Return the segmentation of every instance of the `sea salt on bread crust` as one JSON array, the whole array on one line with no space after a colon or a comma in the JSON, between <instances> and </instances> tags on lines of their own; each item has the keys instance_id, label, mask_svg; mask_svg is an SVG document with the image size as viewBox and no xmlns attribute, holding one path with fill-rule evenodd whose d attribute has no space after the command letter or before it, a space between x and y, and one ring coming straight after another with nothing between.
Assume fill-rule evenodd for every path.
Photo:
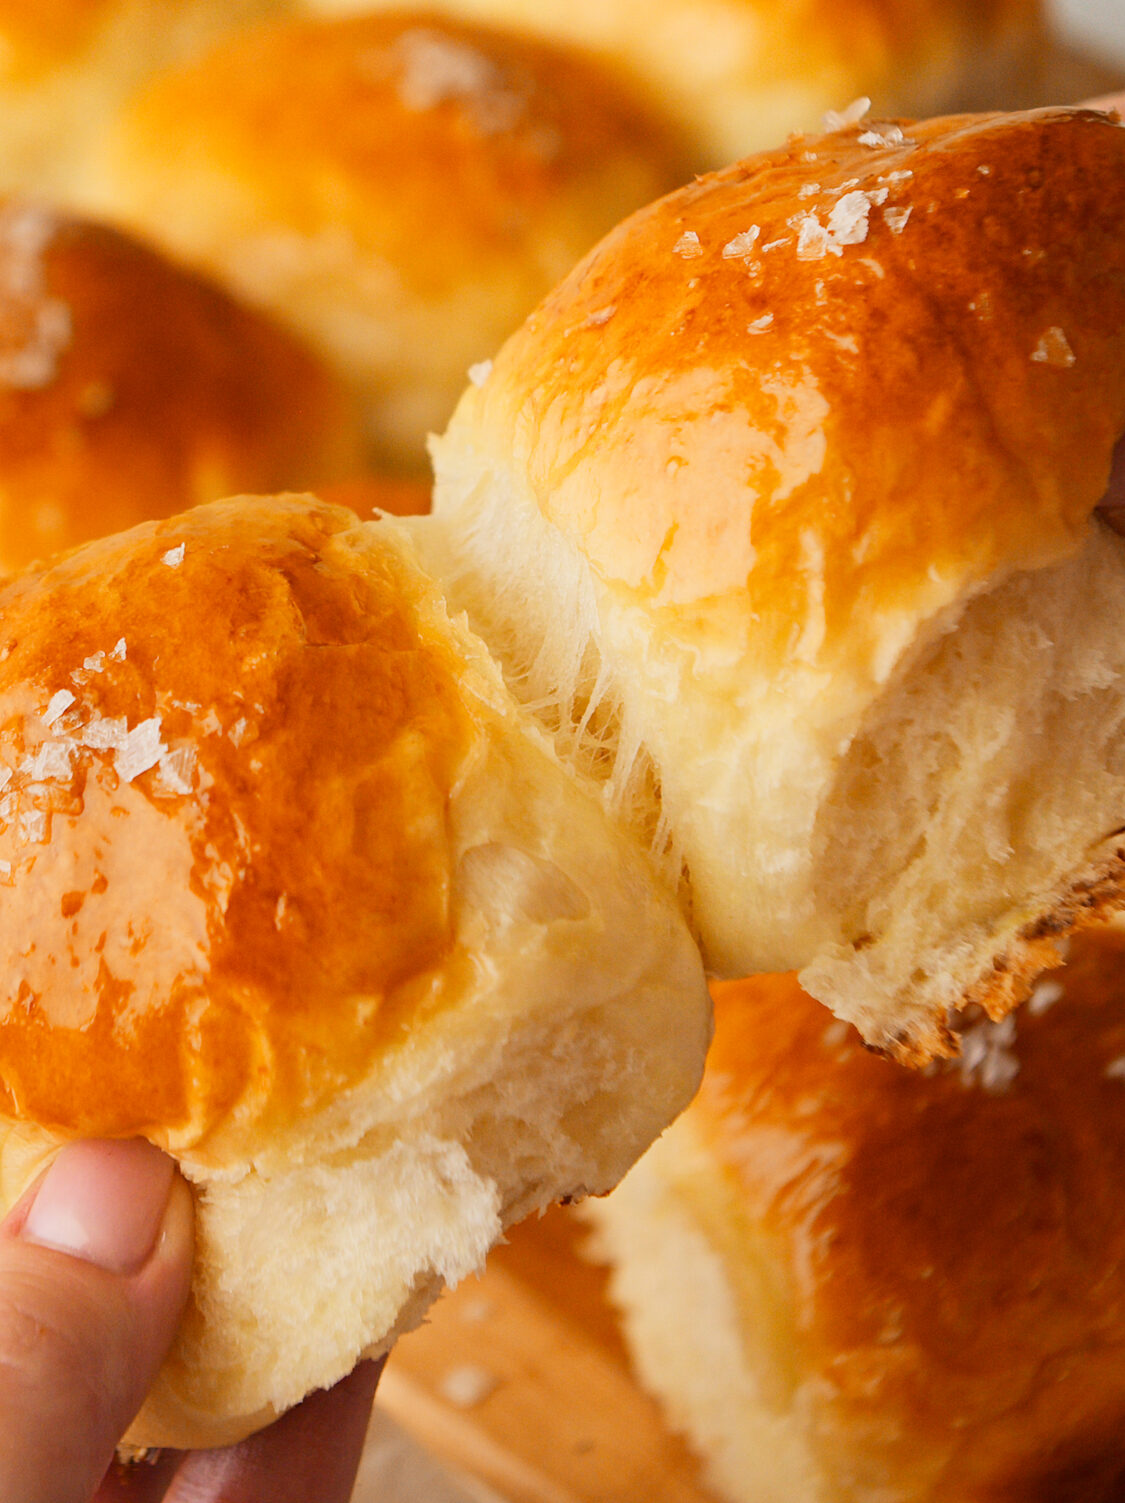
<instances>
[{"instance_id":1,"label":"sea salt on bread crust","mask_svg":"<svg viewBox=\"0 0 1125 1503\"><path fill-rule=\"evenodd\" d=\"M1040 982L1030 1006L999 1024L975 1023L960 1062L925 1077L873 1056L849 1027L831 1018L789 975L715 985L716 1036L698 1098L610 1197L586 1206L640 1374L707 1461L709 1482L732 1503L1111 1503L1125 1482L1125 1208L1120 1191L1125 1162L1125 936L1090 930L1076 941L1067 967Z\"/></svg>"},{"instance_id":2,"label":"sea salt on bread crust","mask_svg":"<svg viewBox=\"0 0 1125 1503\"><path fill-rule=\"evenodd\" d=\"M607 1190L696 1090L711 1012L695 945L640 849L612 825L511 699L480 643L452 622L393 519L360 525L352 512L296 497L218 503L93 544L0 586L0 954L7 983L0 1021L0 1201L12 1205L62 1142L78 1136L144 1136L174 1155L196 1191L197 1255L191 1302L172 1352L125 1442L132 1446L210 1447L245 1435L419 1321L442 1287L475 1269L508 1223L558 1198Z\"/></svg>"},{"instance_id":3,"label":"sea salt on bread crust","mask_svg":"<svg viewBox=\"0 0 1125 1503\"><path fill-rule=\"evenodd\" d=\"M505 345L483 386L466 391L446 434L434 444L436 520L426 545L434 568L571 756L603 779L607 800L669 853L712 970L730 976L803 968L805 985L878 1046L915 1061L955 1049L948 1015L971 999L1000 1017L1058 955L1058 936L1120 899L1125 791L1125 544L1094 515L1125 418L1125 132L1113 117L1083 109L892 124L864 123L743 162L670 195L614 230Z\"/></svg>"},{"instance_id":4,"label":"sea salt on bread crust","mask_svg":"<svg viewBox=\"0 0 1125 1503\"><path fill-rule=\"evenodd\" d=\"M427 11L409 9L340 21L306 19L245 30L198 62L154 81L126 111L107 154L102 194L104 209L288 323L340 369L364 400L373 454L380 464L426 471L425 437L447 421L471 366L486 359L552 285L622 216L686 179L691 169L673 127L617 78L588 57L519 33L443 20Z\"/></svg>"},{"instance_id":5,"label":"sea salt on bread crust","mask_svg":"<svg viewBox=\"0 0 1125 1503\"><path fill-rule=\"evenodd\" d=\"M363 464L362 429L357 404L326 365L279 325L140 242L101 224L67 215L28 199L0 200L0 570L5 573L79 543L240 491L267 492L350 478Z\"/></svg>"}]
</instances>

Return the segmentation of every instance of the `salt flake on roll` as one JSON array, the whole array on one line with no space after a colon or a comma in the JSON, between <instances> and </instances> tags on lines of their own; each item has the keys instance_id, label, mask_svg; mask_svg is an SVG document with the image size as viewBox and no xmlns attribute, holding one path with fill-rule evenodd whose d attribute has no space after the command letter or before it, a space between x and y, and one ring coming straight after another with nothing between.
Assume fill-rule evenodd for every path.
<instances>
[{"instance_id":1,"label":"salt flake on roll","mask_svg":"<svg viewBox=\"0 0 1125 1503\"><path fill-rule=\"evenodd\" d=\"M622 223L576 268L500 352L487 385L467 391L435 451L437 521L426 545L452 593L574 760L601 779L606 800L653 842L688 905L710 967L729 976L802 968L804 985L877 1045L913 1062L957 1049L951 1017L974 1001L998 1019L1026 995L1069 931L1122 904L1125 808L1125 548L1096 512L1125 419L1125 134L1111 117L1088 109L886 123L867 121L739 163L676 192ZM591 326L590 313L613 305L613 320Z\"/></svg>"}]
</instances>

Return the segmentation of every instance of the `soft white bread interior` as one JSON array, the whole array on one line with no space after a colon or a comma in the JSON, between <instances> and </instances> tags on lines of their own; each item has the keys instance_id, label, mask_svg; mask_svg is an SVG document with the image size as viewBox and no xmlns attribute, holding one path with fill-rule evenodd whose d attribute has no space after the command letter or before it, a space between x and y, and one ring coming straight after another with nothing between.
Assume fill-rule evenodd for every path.
<instances>
[{"instance_id":1,"label":"soft white bread interior","mask_svg":"<svg viewBox=\"0 0 1125 1503\"><path fill-rule=\"evenodd\" d=\"M1040 0L477 0L436 0L435 9L458 17L537 32L600 57L659 101L694 142L698 167L715 167L784 139L791 130L819 128L824 113L840 109L858 96L868 96L881 114L927 115L954 110L1016 108L1048 102L1038 93L1045 18ZM395 0L309 0L311 9L336 13L382 8Z\"/></svg>"},{"instance_id":2,"label":"soft white bread interior","mask_svg":"<svg viewBox=\"0 0 1125 1503\"><path fill-rule=\"evenodd\" d=\"M849 1027L832 1019L788 976L715 985L715 1038L700 1096L610 1197L585 1206L639 1372L706 1460L710 1483L730 1503L1060 1503L1112 1503L1125 1483L1125 1202L1125 1139L1115 1127L1125 1109L1125 937L1091 930L1076 941L1068 967L1042 980L1029 1007L998 1024L976 1022L961 1060L925 1077L873 1056Z\"/></svg>"},{"instance_id":3,"label":"soft white bread interior","mask_svg":"<svg viewBox=\"0 0 1125 1503\"><path fill-rule=\"evenodd\" d=\"M37 200L0 200L0 573L97 537L242 491L264 493L346 481L362 469L364 449L359 407L331 369L281 326L137 240L102 224L48 208Z\"/></svg>"},{"instance_id":4,"label":"soft white bread interior","mask_svg":"<svg viewBox=\"0 0 1125 1503\"><path fill-rule=\"evenodd\" d=\"M175 1157L196 1191L198 1255L189 1310L155 1387L125 1439L131 1446L216 1446L249 1432L418 1322L441 1288L475 1269L508 1223L559 1198L607 1190L696 1090L710 1032L710 1006L695 945L641 850L617 829L513 701L480 643L450 619L393 518L362 524L347 510L293 497L217 503L92 544L0 585L0 875L0 951L8 984L0 1021L0 1201L11 1206L61 1143L75 1136L145 1136Z\"/></svg>"},{"instance_id":5,"label":"soft white bread interior","mask_svg":"<svg viewBox=\"0 0 1125 1503\"><path fill-rule=\"evenodd\" d=\"M157 79L128 109L107 152L98 198L107 212L215 276L298 331L345 375L364 400L373 454L380 464L426 470L425 436L446 423L471 367L483 363L547 290L622 216L685 180L691 170L678 136L661 115L595 61L530 36L458 23L410 10L337 21L301 19L239 32L198 62Z\"/></svg>"},{"instance_id":6,"label":"soft white bread interior","mask_svg":"<svg viewBox=\"0 0 1125 1503\"><path fill-rule=\"evenodd\" d=\"M446 434L435 442L435 519L423 543L433 567L571 759L602 780L605 799L645 834L681 886L711 969L729 976L803 968L806 985L877 1046L916 1061L956 1049L949 1016L972 1000L1000 1017L1058 957L1058 936L1120 903L1125 802L1125 542L1095 515L1125 421L1125 132L1114 117L1073 109L852 127L754 158L686 187L621 224L548 298L499 354L486 381L466 391Z\"/></svg>"},{"instance_id":7,"label":"soft white bread interior","mask_svg":"<svg viewBox=\"0 0 1125 1503\"><path fill-rule=\"evenodd\" d=\"M0 0L0 192L25 191L73 204L84 199L89 159L125 99L152 73L198 54L230 28L292 9L294 0Z\"/></svg>"}]
</instances>

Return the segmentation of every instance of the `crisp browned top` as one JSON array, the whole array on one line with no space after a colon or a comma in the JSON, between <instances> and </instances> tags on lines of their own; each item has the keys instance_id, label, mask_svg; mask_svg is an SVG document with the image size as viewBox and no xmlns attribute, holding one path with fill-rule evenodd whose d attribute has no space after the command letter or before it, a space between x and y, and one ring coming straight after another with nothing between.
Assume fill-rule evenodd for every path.
<instances>
[{"instance_id":1,"label":"crisp browned top","mask_svg":"<svg viewBox=\"0 0 1125 1503\"><path fill-rule=\"evenodd\" d=\"M59 217L37 205L15 200L0 206L0 569L9 570L77 543L234 493L299 487L349 474L361 464L359 417L320 362L272 322L130 238L93 223Z\"/></svg>"},{"instance_id":2,"label":"crisp browned top","mask_svg":"<svg viewBox=\"0 0 1125 1503\"><path fill-rule=\"evenodd\" d=\"M867 1465L902 1487L895 1497L1040 1503L1071 1496L1065 1485L1089 1466L1087 1497L1107 1497L1092 1481L1122 1463L1118 1434L1125 1381L1125 935L1095 930L1077 942L1069 966L1046 979L1017 1020L967 1037L962 1061L925 1078L865 1051L857 1035L803 993L790 976L715 985L716 1033L701 1094L689 1113L726 1175L733 1209L721 1228L732 1257L754 1246L739 1222L779 1249L794 1320L785 1332L795 1363L818 1386L819 1446L831 1473L841 1439L867 1452Z\"/></svg>"},{"instance_id":3,"label":"crisp browned top","mask_svg":"<svg viewBox=\"0 0 1125 1503\"><path fill-rule=\"evenodd\" d=\"M632 217L606 238L508 342L483 385L466 393L450 431L528 477L540 510L585 552L597 573L645 603L681 611L685 637L704 643L721 630L747 636L767 671L795 651L833 667L845 656L874 672L889 635L1007 569L1044 563L1072 550L1105 486L1112 446L1125 423L1125 131L1108 116L1081 110L943 119L899 126L865 122L839 133L804 139L691 184Z\"/></svg>"},{"instance_id":4,"label":"crisp browned top","mask_svg":"<svg viewBox=\"0 0 1125 1503\"><path fill-rule=\"evenodd\" d=\"M66 1133L145 1134L183 1148L240 1110L242 1126L263 1118L275 1129L363 1075L411 1006L411 989L450 948L448 798L476 738L460 696L453 648L418 626L419 584L390 548L358 538L353 514L303 498L220 503L83 548L45 571L25 573L0 587L0 970L0 1110Z\"/></svg>"},{"instance_id":5,"label":"crisp browned top","mask_svg":"<svg viewBox=\"0 0 1125 1503\"><path fill-rule=\"evenodd\" d=\"M227 182L220 196L246 191L253 199L252 219L308 236L348 237L387 260L409 287L439 293L482 257L510 254L513 246L528 242L530 255L546 221L576 219L586 245L615 219L614 163L626 163L639 182L629 188L630 207L682 181L689 172L667 126L596 62L528 36L459 23L421 10L325 20L298 20L249 29L230 39L198 63L164 76L148 89L131 113L127 134L130 157L150 156L157 177L182 149L190 166L205 162ZM544 246L545 265L554 265L555 246Z\"/></svg>"}]
</instances>

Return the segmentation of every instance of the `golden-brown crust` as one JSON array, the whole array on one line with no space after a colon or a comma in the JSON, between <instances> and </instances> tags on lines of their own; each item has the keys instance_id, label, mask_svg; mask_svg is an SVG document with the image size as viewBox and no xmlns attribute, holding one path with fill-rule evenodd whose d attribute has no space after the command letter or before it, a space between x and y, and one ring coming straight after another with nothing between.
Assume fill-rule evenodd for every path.
<instances>
[{"instance_id":1,"label":"golden-brown crust","mask_svg":"<svg viewBox=\"0 0 1125 1503\"><path fill-rule=\"evenodd\" d=\"M858 1476L895 1498L938 1500L1055 1498L1049 1486L1082 1460L1091 1468L1084 1499L1109 1497L1094 1482L1123 1464L1118 1427L1125 1398L1124 1212L1118 1188L1125 1169L1125 1138L1113 1129L1125 1102L1125 936L1103 929L1077 941L1069 965L1040 984L1040 1004L1021 1014L1015 1039L995 1038L991 1048L924 1079L876 1057L787 977L715 985L716 1031L702 1091L687 1115L727 1185L729 1213L716 1201L703 1214L729 1260L746 1224L777 1249L790 1308L794 1367L815 1393L808 1437L842 1499Z\"/></svg>"},{"instance_id":2,"label":"golden-brown crust","mask_svg":"<svg viewBox=\"0 0 1125 1503\"><path fill-rule=\"evenodd\" d=\"M475 263L520 254L534 258L544 223L582 217L584 192L611 201L604 188L607 160L630 161L658 191L687 175L680 148L668 126L592 61L520 34L459 24L419 10L325 21L307 18L245 31L218 48L195 67L164 76L133 106L128 126L129 149L137 158L166 151L168 140L182 141L251 198L250 221L308 237L330 230L390 263L405 286L426 296L438 296L465 277Z\"/></svg>"},{"instance_id":3,"label":"golden-brown crust","mask_svg":"<svg viewBox=\"0 0 1125 1503\"><path fill-rule=\"evenodd\" d=\"M831 664L844 653L859 671L877 675L889 621L940 607L1003 571L1042 564L1071 552L1105 485L1112 443L1125 426L1125 249L1118 229L1125 199L1125 130L1088 110L938 120L899 127L867 123L818 139L795 138L788 147L698 181L625 221L546 301L499 355L488 383L463 398L462 414L483 428L489 448L515 447L545 516L585 552L597 572L624 593L685 619L706 598L711 628L725 614L734 644L754 621L755 655L767 668L792 654L794 623L812 623L799 645L805 660Z\"/></svg>"},{"instance_id":4,"label":"golden-brown crust","mask_svg":"<svg viewBox=\"0 0 1125 1503\"><path fill-rule=\"evenodd\" d=\"M271 321L141 244L103 225L61 216L30 202L12 200L0 207L0 566L9 570L83 541L236 492L296 488L347 475L360 464L362 434L353 404L319 360Z\"/></svg>"},{"instance_id":5,"label":"golden-brown crust","mask_svg":"<svg viewBox=\"0 0 1125 1503\"><path fill-rule=\"evenodd\" d=\"M261 1113L274 1134L364 1073L393 1031L411 984L447 955L450 939L447 799L475 738L458 689L459 666L440 643L422 642L392 554L359 557L346 541L355 517L305 498L212 506L90 546L42 571L24 573L0 588L0 759L4 767L0 835L5 885L2 1111L63 1134L145 1135L180 1148L199 1143L216 1124Z\"/></svg>"}]
</instances>

